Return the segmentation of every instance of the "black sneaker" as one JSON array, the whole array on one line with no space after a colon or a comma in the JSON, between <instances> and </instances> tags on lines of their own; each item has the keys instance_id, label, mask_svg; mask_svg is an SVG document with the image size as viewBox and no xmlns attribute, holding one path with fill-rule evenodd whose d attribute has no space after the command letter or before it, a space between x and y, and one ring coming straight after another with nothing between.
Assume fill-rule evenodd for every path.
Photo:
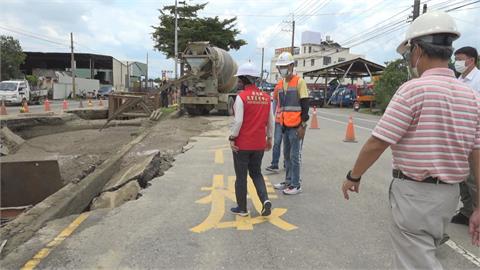
<instances>
[{"instance_id":1,"label":"black sneaker","mask_svg":"<svg viewBox=\"0 0 480 270\"><path fill-rule=\"evenodd\" d=\"M248 211L244 211L242 210L238 207L235 207L230 209L231 213L244 217L248 216L249 215Z\"/></svg>"},{"instance_id":2,"label":"black sneaker","mask_svg":"<svg viewBox=\"0 0 480 270\"><path fill-rule=\"evenodd\" d=\"M279 172L279 168L278 166L274 166L272 165L268 167L267 166L266 170L272 172Z\"/></svg>"},{"instance_id":3,"label":"black sneaker","mask_svg":"<svg viewBox=\"0 0 480 270\"><path fill-rule=\"evenodd\" d=\"M464 215L463 214L459 212L459 213L452 217L451 222L452 223L464 225L469 225L469 218Z\"/></svg>"},{"instance_id":4,"label":"black sneaker","mask_svg":"<svg viewBox=\"0 0 480 270\"><path fill-rule=\"evenodd\" d=\"M262 216L269 216L271 214L271 210L272 204L270 201L271 200L267 200L263 203L263 207L261 213Z\"/></svg>"},{"instance_id":5,"label":"black sneaker","mask_svg":"<svg viewBox=\"0 0 480 270\"><path fill-rule=\"evenodd\" d=\"M444 233L444 234L441 240L439 241L438 246L445 244L450 238L448 234Z\"/></svg>"}]
</instances>

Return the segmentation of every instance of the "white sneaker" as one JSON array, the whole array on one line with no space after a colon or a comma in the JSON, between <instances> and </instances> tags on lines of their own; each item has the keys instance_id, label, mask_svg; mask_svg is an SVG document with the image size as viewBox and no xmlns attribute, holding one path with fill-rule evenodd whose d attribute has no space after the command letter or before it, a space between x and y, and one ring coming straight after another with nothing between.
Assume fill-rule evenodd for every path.
<instances>
[{"instance_id":1,"label":"white sneaker","mask_svg":"<svg viewBox=\"0 0 480 270\"><path fill-rule=\"evenodd\" d=\"M288 187L282 191L286 195L295 195L302 192L302 191L301 187Z\"/></svg>"},{"instance_id":2,"label":"white sneaker","mask_svg":"<svg viewBox=\"0 0 480 270\"><path fill-rule=\"evenodd\" d=\"M281 190L285 190L283 189L287 188L287 186L285 182L280 182L282 183L278 183L273 185L274 189Z\"/></svg>"}]
</instances>

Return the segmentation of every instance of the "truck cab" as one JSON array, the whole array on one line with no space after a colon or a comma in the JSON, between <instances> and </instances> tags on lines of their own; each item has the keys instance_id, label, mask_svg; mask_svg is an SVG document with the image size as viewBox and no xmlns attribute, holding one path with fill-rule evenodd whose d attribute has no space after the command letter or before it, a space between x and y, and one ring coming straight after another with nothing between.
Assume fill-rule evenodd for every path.
<instances>
[{"instance_id":1,"label":"truck cab","mask_svg":"<svg viewBox=\"0 0 480 270\"><path fill-rule=\"evenodd\" d=\"M16 104L21 104L23 100L30 102L30 86L26 80L10 80L8 81L4 81L0 82L0 100L4 100L5 103Z\"/></svg>"}]
</instances>

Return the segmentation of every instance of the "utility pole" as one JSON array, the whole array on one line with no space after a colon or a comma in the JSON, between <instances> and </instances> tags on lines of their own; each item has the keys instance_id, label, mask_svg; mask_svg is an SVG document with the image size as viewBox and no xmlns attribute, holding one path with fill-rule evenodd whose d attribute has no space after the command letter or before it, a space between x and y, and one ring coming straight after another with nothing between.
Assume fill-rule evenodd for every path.
<instances>
[{"instance_id":1,"label":"utility pole","mask_svg":"<svg viewBox=\"0 0 480 270\"><path fill-rule=\"evenodd\" d=\"M294 14L292 14L292 35L291 50L292 55L294 55L294 46L295 30L295 23Z\"/></svg>"},{"instance_id":2,"label":"utility pole","mask_svg":"<svg viewBox=\"0 0 480 270\"><path fill-rule=\"evenodd\" d=\"M175 46L174 50L175 64L175 79L179 78L178 77L177 62L178 64L178 23L177 4L177 0L175 0L175 38Z\"/></svg>"},{"instance_id":3,"label":"utility pole","mask_svg":"<svg viewBox=\"0 0 480 270\"><path fill-rule=\"evenodd\" d=\"M262 56L261 60L262 58L261 63L261 77L260 77L261 79L260 86L263 86L263 79L264 69L263 71L264 67L264 49L262 46Z\"/></svg>"},{"instance_id":4,"label":"utility pole","mask_svg":"<svg viewBox=\"0 0 480 270\"><path fill-rule=\"evenodd\" d=\"M420 14L420 0L414 0L413 13L413 17L412 21L416 19Z\"/></svg>"},{"instance_id":5,"label":"utility pole","mask_svg":"<svg viewBox=\"0 0 480 270\"><path fill-rule=\"evenodd\" d=\"M71 63L72 81L72 95L73 99L76 99L76 93L75 76L75 69L76 71L74 56L74 52L73 37L73 33L72 31L70 36L71 38Z\"/></svg>"},{"instance_id":6,"label":"utility pole","mask_svg":"<svg viewBox=\"0 0 480 270\"><path fill-rule=\"evenodd\" d=\"M126 88L127 92L129 91L130 81L130 72L129 63L127 60L127 66L126 64L127 70L127 75Z\"/></svg>"},{"instance_id":7,"label":"utility pole","mask_svg":"<svg viewBox=\"0 0 480 270\"><path fill-rule=\"evenodd\" d=\"M145 81L146 81L145 85L145 89L148 90L148 53L147 51L146 60L146 72Z\"/></svg>"}]
</instances>

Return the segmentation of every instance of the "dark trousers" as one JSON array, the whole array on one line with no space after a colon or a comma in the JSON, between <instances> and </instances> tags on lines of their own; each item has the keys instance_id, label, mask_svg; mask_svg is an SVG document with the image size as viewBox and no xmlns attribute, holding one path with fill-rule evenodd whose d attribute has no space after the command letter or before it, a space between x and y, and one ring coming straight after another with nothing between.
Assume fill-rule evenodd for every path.
<instances>
[{"instance_id":1,"label":"dark trousers","mask_svg":"<svg viewBox=\"0 0 480 270\"><path fill-rule=\"evenodd\" d=\"M246 211L247 209L247 172L252 179L257 192L257 194L262 204L267 200L268 200L268 196L265 183L263 176L261 172L261 165L264 152L263 150L257 151L243 151L241 150L237 152L233 152L234 167L236 175L235 190L236 197L237 203L241 210Z\"/></svg>"}]
</instances>

